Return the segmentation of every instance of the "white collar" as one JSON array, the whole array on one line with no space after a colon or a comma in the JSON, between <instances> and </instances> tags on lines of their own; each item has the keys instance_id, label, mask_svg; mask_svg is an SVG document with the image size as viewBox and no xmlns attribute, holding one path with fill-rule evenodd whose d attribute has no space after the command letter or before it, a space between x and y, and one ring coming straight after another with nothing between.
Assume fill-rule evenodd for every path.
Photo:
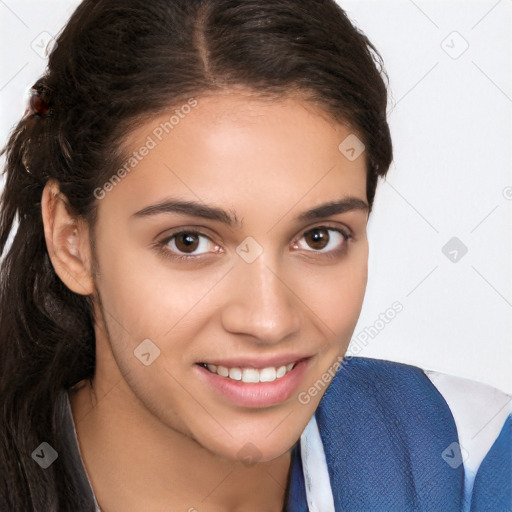
<instances>
[{"instance_id":1,"label":"white collar","mask_svg":"<svg viewBox=\"0 0 512 512\"><path fill-rule=\"evenodd\" d=\"M301 455L308 507L310 512L335 512L334 502L328 470L323 444L320 435L315 415L313 415L300 438Z\"/></svg>"}]
</instances>

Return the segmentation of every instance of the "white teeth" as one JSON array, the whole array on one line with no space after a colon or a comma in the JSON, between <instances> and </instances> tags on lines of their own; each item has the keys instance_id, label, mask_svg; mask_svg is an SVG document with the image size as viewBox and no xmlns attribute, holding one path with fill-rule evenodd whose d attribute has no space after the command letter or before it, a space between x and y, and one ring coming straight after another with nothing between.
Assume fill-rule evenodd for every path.
<instances>
[{"instance_id":1,"label":"white teeth","mask_svg":"<svg viewBox=\"0 0 512 512\"><path fill-rule=\"evenodd\" d=\"M283 376L287 373L287 367L285 366L281 366L277 369L276 376L278 378L279 378Z\"/></svg>"},{"instance_id":2,"label":"white teeth","mask_svg":"<svg viewBox=\"0 0 512 512\"><path fill-rule=\"evenodd\" d=\"M217 367L217 372L219 375L224 377L228 377L229 373L229 372L228 368L220 365L218 366Z\"/></svg>"},{"instance_id":3,"label":"white teeth","mask_svg":"<svg viewBox=\"0 0 512 512\"><path fill-rule=\"evenodd\" d=\"M242 381L248 383L250 382L255 383L260 381L260 377L259 372L257 369L247 369L247 368L243 370L242 377Z\"/></svg>"},{"instance_id":4,"label":"white teeth","mask_svg":"<svg viewBox=\"0 0 512 512\"><path fill-rule=\"evenodd\" d=\"M223 377L229 378L233 380L240 381L247 383L271 382L282 377L292 370L296 363L289 363L289 364L276 367L267 367L260 370L253 368L244 368L236 367L228 368L222 365L206 364L206 366L210 372L215 373Z\"/></svg>"},{"instance_id":5,"label":"white teeth","mask_svg":"<svg viewBox=\"0 0 512 512\"><path fill-rule=\"evenodd\" d=\"M242 372L240 368L236 367L229 369L229 378L234 380L238 380L238 381L242 379Z\"/></svg>"},{"instance_id":6,"label":"white teeth","mask_svg":"<svg viewBox=\"0 0 512 512\"><path fill-rule=\"evenodd\" d=\"M266 368L265 368L259 372L259 380L262 382L271 382L275 380L277 376L276 368L272 367L268 367Z\"/></svg>"}]
</instances>

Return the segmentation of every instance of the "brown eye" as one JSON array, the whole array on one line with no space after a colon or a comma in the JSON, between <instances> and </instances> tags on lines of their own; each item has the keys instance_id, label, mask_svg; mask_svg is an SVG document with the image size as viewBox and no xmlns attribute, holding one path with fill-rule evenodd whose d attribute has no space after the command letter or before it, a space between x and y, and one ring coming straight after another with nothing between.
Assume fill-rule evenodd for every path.
<instances>
[{"instance_id":1,"label":"brown eye","mask_svg":"<svg viewBox=\"0 0 512 512\"><path fill-rule=\"evenodd\" d=\"M294 248L302 249L309 253L327 258L341 257L348 249L348 242L353 236L341 229L327 226L319 226L302 233L301 239L295 243Z\"/></svg>"},{"instance_id":2,"label":"brown eye","mask_svg":"<svg viewBox=\"0 0 512 512\"><path fill-rule=\"evenodd\" d=\"M319 250L325 248L328 243L330 239L329 234L329 229L323 228L316 228L306 233L305 234L305 238L308 244L311 248Z\"/></svg>"},{"instance_id":3,"label":"brown eye","mask_svg":"<svg viewBox=\"0 0 512 512\"><path fill-rule=\"evenodd\" d=\"M162 251L165 256L177 261L195 261L205 257L213 253L217 254L221 252L221 248L213 242L209 236L203 233L192 230L182 230L162 240L155 245Z\"/></svg>"},{"instance_id":4,"label":"brown eye","mask_svg":"<svg viewBox=\"0 0 512 512\"><path fill-rule=\"evenodd\" d=\"M176 248L180 251L185 253L192 252L196 250L199 244L199 238L197 234L184 232L179 234L175 236L175 242Z\"/></svg>"}]
</instances>

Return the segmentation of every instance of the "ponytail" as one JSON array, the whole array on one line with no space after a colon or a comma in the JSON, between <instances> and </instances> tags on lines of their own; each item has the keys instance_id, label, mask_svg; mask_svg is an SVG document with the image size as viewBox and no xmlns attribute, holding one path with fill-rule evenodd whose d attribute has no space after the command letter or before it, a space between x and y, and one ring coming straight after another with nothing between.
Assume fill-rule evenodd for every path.
<instances>
[{"instance_id":1,"label":"ponytail","mask_svg":"<svg viewBox=\"0 0 512 512\"><path fill-rule=\"evenodd\" d=\"M41 211L41 194L48 176L46 167L39 164L53 148L50 140L52 116L29 111L14 130L3 152L7 154L6 173L0 216L0 252L3 256L0 271L0 394L2 405L0 459L2 467L2 478L0 482L0 509L17 511L42 510L57 510L58 487L69 485L74 472L59 433L65 413L60 393L83 379L92 379L94 371L94 337L90 298L76 295L66 288L57 276L50 262L45 243ZM32 458L32 454L43 441L51 445L59 455L59 461L43 471ZM64 493L59 505L67 504L64 510L76 510L72 493ZM34 87L45 100L48 94L40 80ZM44 109L44 104L36 104L37 99L32 101L32 108ZM6 253L8 237L14 232L13 239Z\"/></svg>"}]
</instances>

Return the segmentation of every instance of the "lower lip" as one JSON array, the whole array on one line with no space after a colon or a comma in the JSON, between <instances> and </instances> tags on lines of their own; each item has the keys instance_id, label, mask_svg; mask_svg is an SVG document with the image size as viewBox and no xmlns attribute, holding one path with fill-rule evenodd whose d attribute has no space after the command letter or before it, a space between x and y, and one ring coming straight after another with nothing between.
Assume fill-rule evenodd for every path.
<instances>
[{"instance_id":1,"label":"lower lip","mask_svg":"<svg viewBox=\"0 0 512 512\"><path fill-rule=\"evenodd\" d=\"M205 380L206 384L234 404L243 407L266 407L280 403L288 399L298 387L307 369L310 359L306 359L296 363L294 367L284 376L271 382L246 383L218 375L199 365L194 365L200 377Z\"/></svg>"}]
</instances>

